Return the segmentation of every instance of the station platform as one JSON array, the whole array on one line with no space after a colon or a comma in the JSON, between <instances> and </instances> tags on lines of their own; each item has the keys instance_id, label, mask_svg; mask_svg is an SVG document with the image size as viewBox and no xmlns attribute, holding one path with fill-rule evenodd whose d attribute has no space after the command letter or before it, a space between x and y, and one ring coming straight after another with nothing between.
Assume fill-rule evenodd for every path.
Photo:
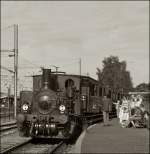
<instances>
[{"instance_id":1,"label":"station platform","mask_svg":"<svg viewBox=\"0 0 150 154\"><path fill-rule=\"evenodd\" d=\"M119 119L112 119L110 122L111 125L109 126L103 126L103 123L97 124L86 130L83 138L82 136L81 147L79 153L140 153L144 154L145 153L149 153L149 130L146 128L123 128L119 125L118 120Z\"/></svg>"}]
</instances>

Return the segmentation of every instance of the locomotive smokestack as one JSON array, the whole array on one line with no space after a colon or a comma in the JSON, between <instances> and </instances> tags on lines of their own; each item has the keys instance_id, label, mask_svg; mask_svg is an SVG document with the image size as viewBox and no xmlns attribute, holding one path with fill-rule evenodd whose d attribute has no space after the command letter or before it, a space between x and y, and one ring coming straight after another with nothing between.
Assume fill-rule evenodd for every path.
<instances>
[{"instance_id":1,"label":"locomotive smokestack","mask_svg":"<svg viewBox=\"0 0 150 154\"><path fill-rule=\"evenodd\" d=\"M50 81L51 69L43 69L42 82L42 87L45 89L49 89L50 87Z\"/></svg>"}]
</instances>

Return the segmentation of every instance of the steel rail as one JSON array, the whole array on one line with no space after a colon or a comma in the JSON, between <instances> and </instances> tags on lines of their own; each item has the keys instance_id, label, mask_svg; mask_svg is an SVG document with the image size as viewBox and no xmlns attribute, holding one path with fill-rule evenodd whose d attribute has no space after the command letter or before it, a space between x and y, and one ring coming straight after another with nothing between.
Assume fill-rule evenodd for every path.
<instances>
[{"instance_id":1,"label":"steel rail","mask_svg":"<svg viewBox=\"0 0 150 154\"><path fill-rule=\"evenodd\" d=\"M31 149L33 148L34 149L36 145L36 149L37 148L37 144L34 144L32 143L31 142L32 140L33 139L29 140L17 145L18 146L14 146L5 150L1 151L1 154L15 153L15 150L18 154L19 151L18 150L23 147L24 147L25 150L25 146L27 150L28 148L29 144L30 146L31 146L32 145L33 147L32 148L30 147L29 150L31 153ZM58 149L59 151L61 147L62 147L64 143L62 140L58 145L54 146L51 145L53 144L49 144L50 147L48 148L46 144L46 147L42 150L44 151L40 151L40 153L43 152L41 153L46 153L50 154L57 153ZM42 144L39 144L39 150L41 150L40 145ZM26 153L30 153L28 151L23 152ZM30 143L31 143L31 145L30 145ZM36 151L35 153L37 153Z\"/></svg>"},{"instance_id":2,"label":"steel rail","mask_svg":"<svg viewBox=\"0 0 150 154\"><path fill-rule=\"evenodd\" d=\"M16 121L12 122L10 122L1 124L0 127L5 126L13 125L16 124Z\"/></svg>"},{"instance_id":3,"label":"steel rail","mask_svg":"<svg viewBox=\"0 0 150 154\"><path fill-rule=\"evenodd\" d=\"M61 141L59 144L50 151L47 153L52 154L53 154L57 152L58 150L59 148L60 150L60 146L61 148L64 143L64 141Z\"/></svg>"},{"instance_id":4,"label":"steel rail","mask_svg":"<svg viewBox=\"0 0 150 154\"><path fill-rule=\"evenodd\" d=\"M4 132L9 130L17 128L17 125L15 125L11 126L2 128L0 128L0 132Z\"/></svg>"},{"instance_id":5,"label":"steel rail","mask_svg":"<svg viewBox=\"0 0 150 154\"><path fill-rule=\"evenodd\" d=\"M12 122L14 123L9 123L0 125L0 132L8 131L8 130L12 129L17 128L17 126L16 122Z\"/></svg>"},{"instance_id":6,"label":"steel rail","mask_svg":"<svg viewBox=\"0 0 150 154\"><path fill-rule=\"evenodd\" d=\"M31 142L33 140L31 139L29 140L24 142L17 145L11 147L5 150L3 150L2 149L1 154L8 154L12 152L10 151L13 151Z\"/></svg>"}]
</instances>

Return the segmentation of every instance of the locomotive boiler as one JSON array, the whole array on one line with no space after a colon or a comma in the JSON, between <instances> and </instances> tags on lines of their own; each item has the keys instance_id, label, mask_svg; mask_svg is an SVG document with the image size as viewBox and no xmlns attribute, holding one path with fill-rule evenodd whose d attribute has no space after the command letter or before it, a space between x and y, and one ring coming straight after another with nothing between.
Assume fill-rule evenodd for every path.
<instances>
[{"instance_id":1,"label":"locomotive boiler","mask_svg":"<svg viewBox=\"0 0 150 154\"><path fill-rule=\"evenodd\" d=\"M17 117L17 121L19 130L21 136L29 136L43 138L41 137L60 138L66 138L72 135L75 127L75 123L71 122L68 115L69 111L70 111L67 102L67 98L58 92L51 89L52 85L51 81L51 70L49 69L43 69L41 88L37 90L29 91L22 91L20 94L20 112Z\"/></svg>"}]
</instances>

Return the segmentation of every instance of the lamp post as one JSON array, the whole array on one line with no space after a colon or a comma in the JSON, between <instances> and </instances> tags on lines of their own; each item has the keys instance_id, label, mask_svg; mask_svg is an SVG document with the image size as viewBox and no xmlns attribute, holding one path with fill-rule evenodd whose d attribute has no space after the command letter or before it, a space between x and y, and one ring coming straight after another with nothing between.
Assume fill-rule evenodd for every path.
<instances>
[{"instance_id":1,"label":"lamp post","mask_svg":"<svg viewBox=\"0 0 150 154\"><path fill-rule=\"evenodd\" d=\"M79 60L79 74L81 77L81 57Z\"/></svg>"},{"instance_id":2,"label":"lamp post","mask_svg":"<svg viewBox=\"0 0 150 154\"><path fill-rule=\"evenodd\" d=\"M16 114L17 110L17 86L18 72L18 25L14 25L14 73L15 71L14 76L14 115L16 119L16 115L17 113Z\"/></svg>"},{"instance_id":3,"label":"lamp post","mask_svg":"<svg viewBox=\"0 0 150 154\"><path fill-rule=\"evenodd\" d=\"M17 111L17 87L18 81L17 83L18 79L18 25L14 24L14 54L13 55L9 55L9 57L14 57L14 116L16 119Z\"/></svg>"}]
</instances>

